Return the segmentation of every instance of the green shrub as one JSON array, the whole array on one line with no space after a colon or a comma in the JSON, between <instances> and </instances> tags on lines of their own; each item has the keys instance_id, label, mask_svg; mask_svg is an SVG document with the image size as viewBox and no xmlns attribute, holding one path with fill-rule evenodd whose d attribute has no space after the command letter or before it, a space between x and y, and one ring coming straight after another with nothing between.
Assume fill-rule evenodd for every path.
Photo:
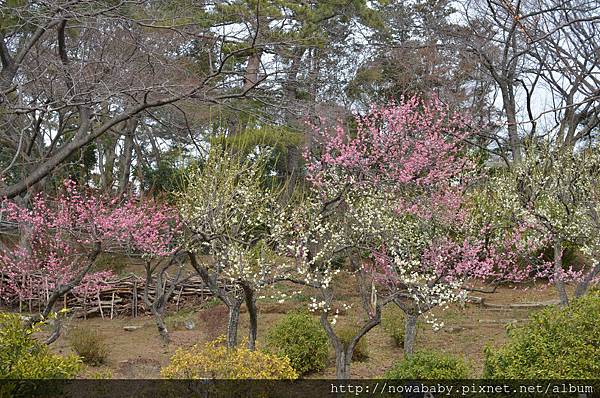
<instances>
[{"instance_id":1,"label":"green shrub","mask_svg":"<svg viewBox=\"0 0 600 398\"><path fill-rule=\"evenodd\" d=\"M469 378L471 371L468 363L464 359L443 353L427 351L419 351L402 360L395 363L392 368L385 373L384 377L390 379L464 379Z\"/></svg>"},{"instance_id":2,"label":"green shrub","mask_svg":"<svg viewBox=\"0 0 600 398\"><path fill-rule=\"evenodd\" d=\"M586 296L572 302L567 308L551 307L538 312L531 316L529 323L519 328L509 329L509 343L497 349L486 347L485 352L484 377L489 378L553 379L597 378L600 373L600 311L600 293L591 293Z\"/></svg>"},{"instance_id":3,"label":"green shrub","mask_svg":"<svg viewBox=\"0 0 600 398\"><path fill-rule=\"evenodd\" d=\"M108 348L103 339L95 329L80 327L70 331L68 334L68 339L70 344L73 349L82 359L84 363L94 366L100 365L106 362L108 352Z\"/></svg>"},{"instance_id":4,"label":"green shrub","mask_svg":"<svg viewBox=\"0 0 600 398\"><path fill-rule=\"evenodd\" d=\"M38 328L24 328L20 317L16 314L0 313L0 379L36 379L73 378L79 371L81 367L81 360L75 355L64 357L51 353L46 345L39 342L31 335L36 332Z\"/></svg>"},{"instance_id":5,"label":"green shrub","mask_svg":"<svg viewBox=\"0 0 600 398\"><path fill-rule=\"evenodd\" d=\"M287 356L290 360L292 367L300 374L305 374L310 372L319 371L326 367L328 356L328 338L320 323L308 314L302 313L295 313L286 316L277 323L268 333L266 337L268 350L280 356Z\"/></svg>"},{"instance_id":6,"label":"green shrub","mask_svg":"<svg viewBox=\"0 0 600 398\"><path fill-rule=\"evenodd\" d=\"M224 337L202 345L195 345L187 349L178 349L171 359L170 364L161 370L161 375L166 378L173 379L202 379L206 378L219 379L283 379L292 380L299 376L292 367L288 358L281 358L275 355L259 351L260 350L251 351L243 345L229 350L224 343Z\"/></svg>"},{"instance_id":7,"label":"green shrub","mask_svg":"<svg viewBox=\"0 0 600 398\"><path fill-rule=\"evenodd\" d=\"M382 319L382 326L387 333L391 336L394 341L395 345L402 348L404 344L405 324L405 319L403 313L396 311L392 312L386 312Z\"/></svg>"},{"instance_id":8,"label":"green shrub","mask_svg":"<svg viewBox=\"0 0 600 398\"><path fill-rule=\"evenodd\" d=\"M355 347L352 357L352 361L362 362L367 360L369 356L368 342L366 336L363 336ZM350 326L344 326L336 330L337 335L346 347L357 332L357 328Z\"/></svg>"}]
</instances>

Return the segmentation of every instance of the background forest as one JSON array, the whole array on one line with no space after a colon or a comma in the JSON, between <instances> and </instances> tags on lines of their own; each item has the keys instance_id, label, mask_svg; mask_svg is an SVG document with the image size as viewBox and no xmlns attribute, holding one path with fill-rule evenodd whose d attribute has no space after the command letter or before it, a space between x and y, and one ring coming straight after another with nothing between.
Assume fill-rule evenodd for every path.
<instances>
[{"instance_id":1,"label":"background forest","mask_svg":"<svg viewBox=\"0 0 600 398\"><path fill-rule=\"evenodd\" d=\"M0 0L0 306L0 378L104 377L247 378L350 377L357 363L358 377L417 378L593 378L600 374L599 281L600 269L600 2L592 0L379 0L233 0L227 1L161 0ZM161 347L143 362L130 359L146 349L130 341ZM444 346L444 332L456 340L455 350Z\"/></svg>"}]
</instances>

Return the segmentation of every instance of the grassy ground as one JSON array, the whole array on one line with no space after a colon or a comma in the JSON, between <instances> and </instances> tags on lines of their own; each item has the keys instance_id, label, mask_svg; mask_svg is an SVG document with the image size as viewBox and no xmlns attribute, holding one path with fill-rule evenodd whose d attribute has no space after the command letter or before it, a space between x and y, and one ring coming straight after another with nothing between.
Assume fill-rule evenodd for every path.
<instances>
[{"instance_id":1,"label":"grassy ground","mask_svg":"<svg viewBox=\"0 0 600 398\"><path fill-rule=\"evenodd\" d=\"M225 333L227 312L224 306L215 301L206 303L202 308L185 308L176 313L171 313L166 319L171 331L172 342L167 346L162 344L152 317L146 316L135 318L118 318L111 320L96 318L74 320L66 325L65 335L70 328L85 326L97 330L107 342L109 349L107 363L97 367L87 366L81 377L148 378L159 378L160 368L168 363L169 359L176 349L207 341ZM506 341L506 325L511 322L523 323L531 311L538 310L534 308L508 308L489 307L476 304L468 304L463 307L454 304L445 310L435 310L433 315L446 325L439 331L435 331L423 321L419 327L417 339L417 349L440 350L465 357L473 363L474 377L480 376L483 366L483 349L487 343L496 346ZM381 376L392 364L403 357L402 349L395 346L392 338L380 324L367 335L370 357L366 362L352 363L352 376L358 378L372 378ZM285 314L294 309L306 308L310 292L304 291L281 303L279 293L298 291L297 287L284 285L275 287L274 291L265 293L265 297L259 300L259 347L267 330ZM552 300L557 297L553 288L519 288L501 287L493 294L484 295L486 303L495 304L525 303ZM341 307L342 303L351 304L352 308L338 318L339 325L360 323L364 316L357 296L353 294L352 283L346 279L337 280L338 287L337 304ZM307 376L314 378L329 378L335 375L333 352L331 352L329 365L323 372ZM63 337L51 346L58 353L64 354L72 352L67 339ZM238 335L242 337L247 333L248 315L243 311ZM400 312L391 306L384 309L384 316L392 316ZM123 326L142 326L134 331L124 331ZM190 319L195 327L190 331L184 326Z\"/></svg>"}]
</instances>

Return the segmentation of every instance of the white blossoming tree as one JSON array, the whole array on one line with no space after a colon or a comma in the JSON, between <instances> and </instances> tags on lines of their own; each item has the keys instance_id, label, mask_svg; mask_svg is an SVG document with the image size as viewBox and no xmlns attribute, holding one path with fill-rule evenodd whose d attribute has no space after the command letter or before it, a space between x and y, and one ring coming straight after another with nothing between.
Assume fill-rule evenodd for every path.
<instances>
[{"instance_id":1,"label":"white blossoming tree","mask_svg":"<svg viewBox=\"0 0 600 398\"><path fill-rule=\"evenodd\" d=\"M296 203L290 204L282 215L276 228L282 254L293 259L293 265L287 269L283 279L314 288L319 292L319 297L313 297L310 306L313 311L319 311L321 324L325 330L335 351L336 359L336 378L341 379L350 378L350 368L353 352L360 339L381 322L381 308L393 299L390 297L380 297L375 287L373 276L365 271L359 251L372 237L374 220L372 216L379 212L377 206L381 203L371 200L370 192L353 190L351 182L343 183L317 187L309 186L302 199ZM334 277L342 271L355 276L366 319L348 342L344 342L336 333L334 326L338 318L333 309L336 296Z\"/></svg>"},{"instance_id":2,"label":"white blossoming tree","mask_svg":"<svg viewBox=\"0 0 600 398\"><path fill-rule=\"evenodd\" d=\"M600 264L598 260L600 244L600 225L598 216L600 183L600 155L597 148L590 148L572 151L560 148L547 142L531 143L525 152L523 161L514 165L510 171L498 173L489 183L497 193L498 205L510 210L509 215L526 226L530 234L537 234L537 239L553 246L553 265L545 274L557 288L561 304L566 305L569 301L566 284L573 281L576 285L574 295L578 297L584 295L600 273ZM563 254L567 244L578 246L590 259L592 264L582 269L575 269L563 266Z\"/></svg>"},{"instance_id":3,"label":"white blossoming tree","mask_svg":"<svg viewBox=\"0 0 600 398\"><path fill-rule=\"evenodd\" d=\"M237 345L237 334L241 305L245 302L250 317L249 348L254 349L257 332L257 311L256 306L257 290L274 281L278 268L276 259L271 248L273 243L271 229L280 207L277 201L280 194L269 185L265 170L265 158L261 156L253 160L212 149L203 166L189 169L186 180L185 189L179 196L177 204L189 236L187 248L191 264L213 294L227 306L229 311L227 335L228 347Z\"/></svg>"}]
</instances>

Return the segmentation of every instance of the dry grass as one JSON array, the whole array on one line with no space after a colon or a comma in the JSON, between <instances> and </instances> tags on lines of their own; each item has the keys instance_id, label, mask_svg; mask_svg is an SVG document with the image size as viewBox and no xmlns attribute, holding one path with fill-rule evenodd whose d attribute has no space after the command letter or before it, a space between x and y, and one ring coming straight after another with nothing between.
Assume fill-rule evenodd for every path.
<instances>
[{"instance_id":1,"label":"dry grass","mask_svg":"<svg viewBox=\"0 0 600 398\"><path fill-rule=\"evenodd\" d=\"M73 321L74 326L83 326L95 329L104 336L110 348L111 355L102 369L110 370L115 378L158 378L160 368L168 363L176 348L185 347L208 341L225 332L227 311L221 303L206 309L197 309L193 317L196 327L192 330L176 330L171 332L172 342L167 348L163 346L151 317L127 318L104 320L97 318ZM463 308L452 306L445 311L437 310L432 314L445 323L445 327L437 332L422 321L418 331L416 346L467 357L474 365L474 377L481 373L483 365L483 348L488 343L499 345L506 341L506 328L502 320L525 319L533 309L499 309L470 304ZM391 336L380 324L368 334L369 348L369 358L364 362L352 363L352 376L358 378L372 378L381 376L392 364L403 356L402 349L396 346ZM312 294L308 291L299 299L289 299L282 303L269 297L258 301L259 313L259 331L258 346L264 346L263 339L268 329L286 313L295 308L306 308L306 296ZM502 287L494 294L486 296L486 302L497 303L528 302L549 300L557 297L553 288L541 289L537 288L517 289ZM339 317L340 324L357 325L365 320L359 300L354 291L351 280L344 278L337 281L342 291L341 298L335 305L353 304L352 309ZM335 376L333 352L330 352L329 366L321 373L311 374L309 378L329 378ZM238 335L240 339L247 335L248 318L245 310L241 316ZM72 352L67 340L61 339L51 346L59 353ZM125 325L139 325L144 327L132 332L122 330ZM83 377L91 377L98 367L84 372ZM290 291L298 287L280 286L279 291ZM387 307L383 312L395 310Z\"/></svg>"},{"instance_id":2,"label":"dry grass","mask_svg":"<svg viewBox=\"0 0 600 398\"><path fill-rule=\"evenodd\" d=\"M102 365L106 362L109 350L104 338L97 330L93 328L80 326L69 331L68 336L68 340L71 347L82 359L84 363L94 366Z\"/></svg>"}]
</instances>

